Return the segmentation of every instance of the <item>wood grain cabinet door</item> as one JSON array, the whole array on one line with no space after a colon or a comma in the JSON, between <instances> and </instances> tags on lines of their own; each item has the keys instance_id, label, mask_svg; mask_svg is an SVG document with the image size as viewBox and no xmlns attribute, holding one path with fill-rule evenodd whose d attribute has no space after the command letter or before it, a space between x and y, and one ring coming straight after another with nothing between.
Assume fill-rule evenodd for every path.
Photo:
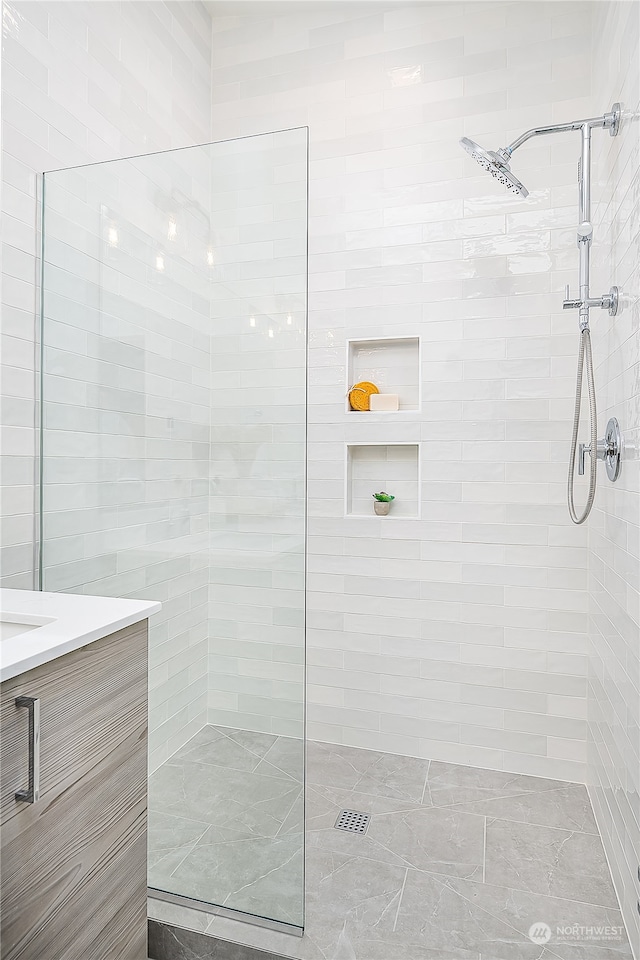
<instances>
[{"instance_id":1,"label":"wood grain cabinet door","mask_svg":"<svg viewBox=\"0 0 640 960\"><path fill-rule=\"evenodd\" d=\"M0 953L3 960L147 960L146 915L147 677L147 624L145 620L3 683L0 691L1 767ZM40 698L40 800L32 805L16 799L15 792L28 787L28 711L14 703L19 696Z\"/></svg>"}]
</instances>

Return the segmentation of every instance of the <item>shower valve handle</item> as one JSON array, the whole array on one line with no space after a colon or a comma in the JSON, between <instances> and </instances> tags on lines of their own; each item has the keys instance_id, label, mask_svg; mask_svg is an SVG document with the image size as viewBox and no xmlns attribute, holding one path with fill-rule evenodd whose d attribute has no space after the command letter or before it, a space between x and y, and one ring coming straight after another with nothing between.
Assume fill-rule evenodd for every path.
<instances>
[{"instance_id":1,"label":"shower valve handle","mask_svg":"<svg viewBox=\"0 0 640 960\"><path fill-rule=\"evenodd\" d=\"M578 476L584 476L585 472L585 459L587 453L591 454L591 444L580 443L578 449Z\"/></svg>"},{"instance_id":2,"label":"shower valve handle","mask_svg":"<svg viewBox=\"0 0 640 960\"><path fill-rule=\"evenodd\" d=\"M617 453L617 448L613 446L608 434L606 438L597 442L596 453L596 459L605 461L607 457ZM585 460L586 454L592 455L591 444L580 443L578 449L578 474L582 477L585 473Z\"/></svg>"}]
</instances>

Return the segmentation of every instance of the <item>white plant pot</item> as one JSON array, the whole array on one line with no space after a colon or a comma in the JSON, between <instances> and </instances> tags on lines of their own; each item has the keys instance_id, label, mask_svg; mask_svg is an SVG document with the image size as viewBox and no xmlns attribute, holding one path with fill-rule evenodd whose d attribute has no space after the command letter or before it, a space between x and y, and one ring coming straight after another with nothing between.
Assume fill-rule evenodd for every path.
<instances>
[{"instance_id":1,"label":"white plant pot","mask_svg":"<svg viewBox=\"0 0 640 960\"><path fill-rule=\"evenodd\" d=\"M391 501L380 501L374 500L374 511L376 515L381 516L385 516L389 513L391 505Z\"/></svg>"}]
</instances>

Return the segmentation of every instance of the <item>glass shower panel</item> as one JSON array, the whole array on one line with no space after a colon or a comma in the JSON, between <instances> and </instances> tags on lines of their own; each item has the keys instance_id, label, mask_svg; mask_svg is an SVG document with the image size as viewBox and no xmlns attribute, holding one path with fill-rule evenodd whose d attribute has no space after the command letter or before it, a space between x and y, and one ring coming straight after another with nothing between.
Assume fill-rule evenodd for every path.
<instances>
[{"instance_id":1,"label":"glass shower panel","mask_svg":"<svg viewBox=\"0 0 640 960\"><path fill-rule=\"evenodd\" d=\"M214 729L234 730L232 751L246 801L226 826L238 834L227 838L236 857L233 884L247 884L232 896L236 908L255 912L258 903L270 903L269 912L294 925L301 914L303 813L304 714L301 693L304 683L305 575L306 308L306 152L300 149L300 130L279 133L268 150L256 140L222 143L213 158L212 201L219 230L212 291L212 337L211 468L211 545L209 719ZM283 823L279 813L289 810Z\"/></svg>"},{"instance_id":2,"label":"glass shower panel","mask_svg":"<svg viewBox=\"0 0 640 960\"><path fill-rule=\"evenodd\" d=\"M306 366L307 130L298 129L45 174L44 196L42 362L42 503L41 586L46 590L157 599L164 605L151 622L149 660L149 885L160 897L235 911L298 927L303 923L304 646Z\"/></svg>"}]
</instances>

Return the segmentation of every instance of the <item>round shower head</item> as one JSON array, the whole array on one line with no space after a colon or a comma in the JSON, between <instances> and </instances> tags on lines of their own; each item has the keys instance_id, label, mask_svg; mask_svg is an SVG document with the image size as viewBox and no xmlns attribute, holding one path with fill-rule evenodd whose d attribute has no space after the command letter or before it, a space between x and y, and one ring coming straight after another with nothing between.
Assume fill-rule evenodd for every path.
<instances>
[{"instance_id":1,"label":"round shower head","mask_svg":"<svg viewBox=\"0 0 640 960\"><path fill-rule=\"evenodd\" d=\"M510 191L524 197L528 197L528 190L511 172L508 161L495 152L487 150L468 138L464 137L460 140L460 144L463 148L481 167L487 171Z\"/></svg>"}]
</instances>

